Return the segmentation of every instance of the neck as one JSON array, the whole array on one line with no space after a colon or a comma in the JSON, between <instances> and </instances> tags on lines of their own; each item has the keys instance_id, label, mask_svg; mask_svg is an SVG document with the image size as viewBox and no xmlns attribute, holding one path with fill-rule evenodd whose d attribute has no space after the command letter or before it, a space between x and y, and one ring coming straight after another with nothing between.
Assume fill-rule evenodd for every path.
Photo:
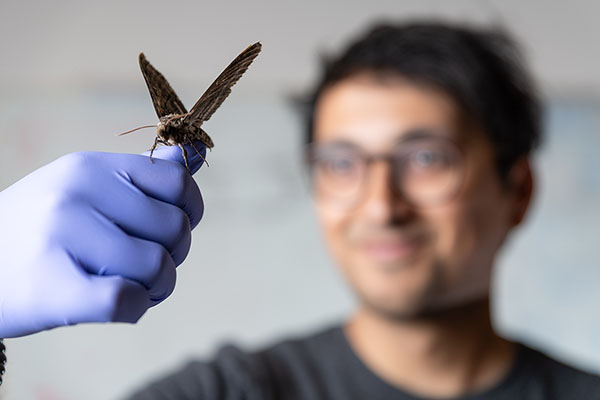
<instances>
[{"instance_id":1,"label":"neck","mask_svg":"<svg viewBox=\"0 0 600 400\"><path fill-rule=\"evenodd\" d=\"M500 381L507 373L513 363L516 347L513 343L506 341L495 334L490 319L489 300L485 299L446 311L421 317L399 320L393 320L381 315L366 307L361 307L345 327L345 333L353 349L367 366L379 376L391 384L420 395L436 397L452 397L489 388Z\"/></svg>"}]
</instances>

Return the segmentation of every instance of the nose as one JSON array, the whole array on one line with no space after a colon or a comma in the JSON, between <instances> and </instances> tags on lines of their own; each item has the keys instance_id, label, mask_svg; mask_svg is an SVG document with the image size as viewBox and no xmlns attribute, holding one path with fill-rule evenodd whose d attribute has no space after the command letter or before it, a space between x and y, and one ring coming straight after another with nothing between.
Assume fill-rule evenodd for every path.
<instances>
[{"instance_id":1,"label":"nose","mask_svg":"<svg viewBox=\"0 0 600 400\"><path fill-rule=\"evenodd\" d=\"M413 213L413 209L409 203L395 187L393 180L394 178L390 163L383 160L377 160L371 165L367 180L364 189L364 196L360 206L363 212L371 221L385 225L402 222L410 218Z\"/></svg>"}]
</instances>

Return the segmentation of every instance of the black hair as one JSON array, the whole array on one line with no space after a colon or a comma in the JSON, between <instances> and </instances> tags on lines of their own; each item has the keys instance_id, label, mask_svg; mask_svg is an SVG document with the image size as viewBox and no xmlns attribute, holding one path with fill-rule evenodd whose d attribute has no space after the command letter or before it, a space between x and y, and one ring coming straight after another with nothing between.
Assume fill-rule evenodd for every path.
<instances>
[{"instance_id":1,"label":"black hair","mask_svg":"<svg viewBox=\"0 0 600 400\"><path fill-rule=\"evenodd\" d=\"M501 177L505 178L510 168L518 158L529 153L536 148L541 140L541 105L533 82L522 60L520 49L508 33L498 28L476 28L435 21L425 21L405 24L379 24L351 44L338 56L323 63L324 68L320 79L306 103L306 142L310 143L313 139L315 108L320 96L326 89L343 80L360 73L391 74L416 82L434 86L449 94L472 120L479 125L488 136L495 150L497 168Z\"/></svg>"}]
</instances>

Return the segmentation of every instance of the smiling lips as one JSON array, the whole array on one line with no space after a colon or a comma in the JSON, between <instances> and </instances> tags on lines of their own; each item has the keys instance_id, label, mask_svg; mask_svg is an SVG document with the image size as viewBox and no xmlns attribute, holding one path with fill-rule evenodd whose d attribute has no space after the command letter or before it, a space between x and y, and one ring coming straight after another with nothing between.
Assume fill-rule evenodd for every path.
<instances>
[{"instance_id":1,"label":"smiling lips","mask_svg":"<svg viewBox=\"0 0 600 400\"><path fill-rule=\"evenodd\" d=\"M424 243L424 236L416 236L408 238L385 238L365 239L359 248L371 259L376 262L388 264L391 263L405 263L413 258Z\"/></svg>"}]
</instances>

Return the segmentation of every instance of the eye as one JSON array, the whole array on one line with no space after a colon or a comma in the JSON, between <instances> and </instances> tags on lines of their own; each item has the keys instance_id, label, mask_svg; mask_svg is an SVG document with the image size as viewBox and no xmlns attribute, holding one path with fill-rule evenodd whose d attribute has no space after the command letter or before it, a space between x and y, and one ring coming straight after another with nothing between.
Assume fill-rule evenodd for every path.
<instances>
[{"instance_id":1,"label":"eye","mask_svg":"<svg viewBox=\"0 0 600 400\"><path fill-rule=\"evenodd\" d=\"M421 149L414 152L410 158L411 164L414 167L422 169L427 168L442 168L448 164L448 157L442 152L438 151L434 149Z\"/></svg>"},{"instance_id":2,"label":"eye","mask_svg":"<svg viewBox=\"0 0 600 400\"><path fill-rule=\"evenodd\" d=\"M328 173L336 175L349 175L355 172L358 168L358 164L357 160L349 155L333 155L324 160L322 160L325 168L326 168Z\"/></svg>"}]
</instances>

